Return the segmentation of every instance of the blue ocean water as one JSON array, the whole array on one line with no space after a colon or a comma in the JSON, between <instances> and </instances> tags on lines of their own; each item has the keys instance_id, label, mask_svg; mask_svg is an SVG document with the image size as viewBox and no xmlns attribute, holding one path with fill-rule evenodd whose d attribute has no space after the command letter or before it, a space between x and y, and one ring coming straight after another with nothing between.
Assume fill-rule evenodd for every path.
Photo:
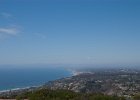
<instances>
[{"instance_id":1,"label":"blue ocean water","mask_svg":"<svg viewBox=\"0 0 140 100\"><path fill-rule=\"evenodd\" d=\"M17 88L22 88L30 86L37 86L45 83L49 81L54 80L65 77L67 77L72 75L71 72L63 68L57 67L59 68L54 67L50 68L51 67L47 68L0 68L0 90L7 90Z\"/></svg>"}]
</instances>

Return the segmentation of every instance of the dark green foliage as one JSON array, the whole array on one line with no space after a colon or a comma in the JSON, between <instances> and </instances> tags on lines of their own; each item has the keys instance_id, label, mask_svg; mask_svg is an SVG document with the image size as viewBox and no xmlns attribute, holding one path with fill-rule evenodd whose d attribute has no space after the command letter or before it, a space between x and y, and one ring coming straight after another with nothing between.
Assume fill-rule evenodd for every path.
<instances>
[{"instance_id":1,"label":"dark green foliage","mask_svg":"<svg viewBox=\"0 0 140 100\"><path fill-rule=\"evenodd\" d=\"M134 98L133 96L134 100L140 100L140 94L135 95Z\"/></svg>"},{"instance_id":2,"label":"dark green foliage","mask_svg":"<svg viewBox=\"0 0 140 100\"><path fill-rule=\"evenodd\" d=\"M26 99L33 100L124 100L126 99L114 96L109 96L101 94L90 94L76 93L71 91L63 90L55 90L41 89L42 90L38 90L33 92L28 92L21 95L19 95L15 98L18 100Z\"/></svg>"}]
</instances>

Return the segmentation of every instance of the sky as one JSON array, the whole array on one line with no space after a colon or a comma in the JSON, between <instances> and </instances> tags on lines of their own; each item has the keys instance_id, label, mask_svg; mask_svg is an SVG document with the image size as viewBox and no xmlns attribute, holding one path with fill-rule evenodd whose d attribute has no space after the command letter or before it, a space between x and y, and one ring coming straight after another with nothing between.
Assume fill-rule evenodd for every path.
<instances>
[{"instance_id":1,"label":"sky","mask_svg":"<svg viewBox=\"0 0 140 100\"><path fill-rule=\"evenodd\" d=\"M140 0L0 0L0 65L11 64L74 64L128 64L140 64Z\"/></svg>"}]
</instances>

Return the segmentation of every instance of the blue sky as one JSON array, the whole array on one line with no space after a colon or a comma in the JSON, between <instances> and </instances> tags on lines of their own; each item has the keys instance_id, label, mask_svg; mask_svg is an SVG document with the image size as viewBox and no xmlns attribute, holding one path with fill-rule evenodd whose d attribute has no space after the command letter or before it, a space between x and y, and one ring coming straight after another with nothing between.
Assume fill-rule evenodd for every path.
<instances>
[{"instance_id":1,"label":"blue sky","mask_svg":"<svg viewBox=\"0 0 140 100\"><path fill-rule=\"evenodd\" d=\"M0 0L0 64L128 64L139 64L140 58L140 0Z\"/></svg>"}]
</instances>

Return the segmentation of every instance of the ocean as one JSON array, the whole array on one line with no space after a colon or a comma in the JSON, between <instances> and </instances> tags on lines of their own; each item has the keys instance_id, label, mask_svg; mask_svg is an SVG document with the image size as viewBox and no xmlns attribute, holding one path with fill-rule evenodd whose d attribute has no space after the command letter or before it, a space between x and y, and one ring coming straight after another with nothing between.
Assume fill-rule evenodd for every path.
<instances>
[{"instance_id":1,"label":"ocean","mask_svg":"<svg viewBox=\"0 0 140 100\"><path fill-rule=\"evenodd\" d=\"M0 68L0 91L4 90L8 90L17 88L21 88L33 86L38 86L43 84L49 81L50 81L62 78L71 76L73 74L70 71L64 68L56 67L39 68L29 68L25 67L27 68Z\"/></svg>"}]
</instances>

